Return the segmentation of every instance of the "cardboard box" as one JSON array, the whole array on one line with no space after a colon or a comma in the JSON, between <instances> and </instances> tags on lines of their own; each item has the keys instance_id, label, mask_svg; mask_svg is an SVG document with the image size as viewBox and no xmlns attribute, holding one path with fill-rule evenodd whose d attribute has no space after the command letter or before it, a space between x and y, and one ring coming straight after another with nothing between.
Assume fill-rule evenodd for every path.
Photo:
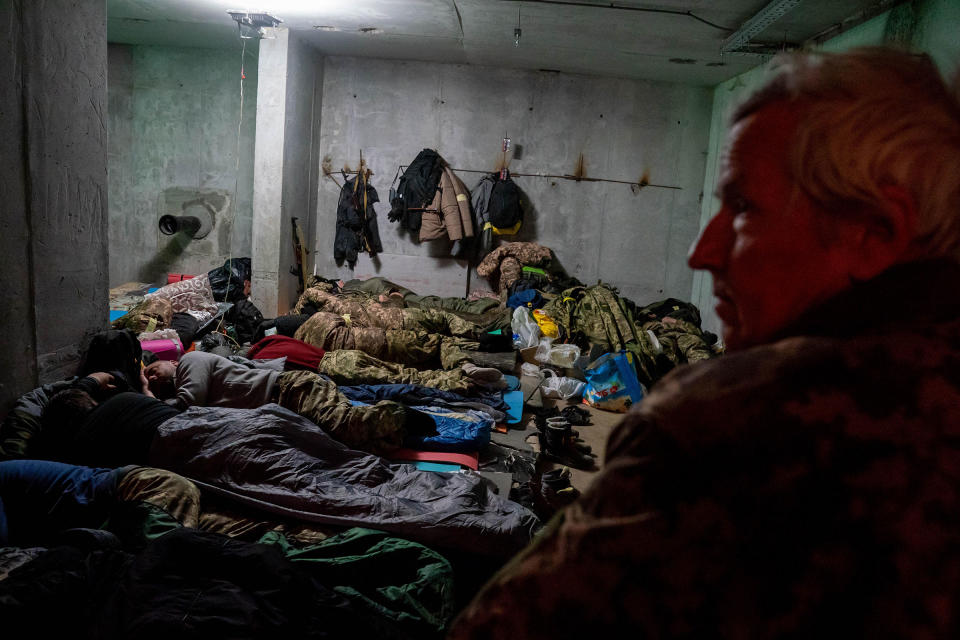
<instances>
[{"instance_id":1,"label":"cardboard box","mask_svg":"<svg viewBox=\"0 0 960 640\"><path fill-rule=\"evenodd\" d=\"M526 348L520 350L521 360L526 363L531 363L539 366L541 363L535 359L535 355L537 350L537 346L534 346Z\"/></svg>"}]
</instances>

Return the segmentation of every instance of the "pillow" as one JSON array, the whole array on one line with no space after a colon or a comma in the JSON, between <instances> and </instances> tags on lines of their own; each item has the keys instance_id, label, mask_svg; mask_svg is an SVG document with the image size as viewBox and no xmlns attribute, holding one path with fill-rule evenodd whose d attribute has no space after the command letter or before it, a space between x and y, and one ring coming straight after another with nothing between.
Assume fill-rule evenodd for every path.
<instances>
[{"instance_id":1,"label":"pillow","mask_svg":"<svg viewBox=\"0 0 960 640\"><path fill-rule=\"evenodd\" d=\"M178 313L192 311L202 311L215 315L218 311L211 289L208 274L166 285L155 292L146 295L144 299L161 298L168 300L171 304L173 313Z\"/></svg>"}]
</instances>

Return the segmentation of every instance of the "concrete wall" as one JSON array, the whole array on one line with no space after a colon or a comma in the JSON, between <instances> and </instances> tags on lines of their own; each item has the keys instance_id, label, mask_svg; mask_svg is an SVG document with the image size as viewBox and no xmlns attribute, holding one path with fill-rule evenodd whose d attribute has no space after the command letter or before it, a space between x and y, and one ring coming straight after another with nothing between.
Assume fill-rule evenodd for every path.
<instances>
[{"instance_id":1,"label":"concrete wall","mask_svg":"<svg viewBox=\"0 0 960 640\"><path fill-rule=\"evenodd\" d=\"M928 0L903 5L880 15L822 44L820 48L827 51L838 52L861 46L876 46L884 44L897 44L930 54L946 78L950 78L960 65L960 6L956 0ZM719 85L714 89L709 148L703 190L705 196L701 211L700 224L702 228L719 208L719 200L713 196L719 179L720 166L719 161L729 127L728 122L733 110L763 84L770 75L769 64L763 64ZM720 323L713 309L712 279L707 272L695 272L690 299L701 309L704 328L719 333Z\"/></svg>"},{"instance_id":2,"label":"concrete wall","mask_svg":"<svg viewBox=\"0 0 960 640\"><path fill-rule=\"evenodd\" d=\"M0 26L10 49L0 84L0 225L0 285L3 313L0 348L0 413L5 412L19 395L43 383L74 374L85 339L107 322L107 257L106 114L106 19L104 3L78 3L66 0L11 0L0 4Z\"/></svg>"},{"instance_id":3,"label":"concrete wall","mask_svg":"<svg viewBox=\"0 0 960 640\"><path fill-rule=\"evenodd\" d=\"M221 264L229 256L251 255L253 150L257 91L257 48L254 40L246 49L243 116L239 152L239 176L237 171L241 49L230 50L120 45L109 45L109 97L110 281L111 287L130 281L165 282L165 273L201 273ZM216 204L212 231L204 238L188 242L185 238L160 235L157 222L164 210L176 211L193 198Z\"/></svg>"},{"instance_id":4,"label":"concrete wall","mask_svg":"<svg viewBox=\"0 0 960 640\"><path fill-rule=\"evenodd\" d=\"M333 249L338 188L328 176L320 178L313 262L317 273L329 277L386 276L422 293L461 296L467 291L467 264L450 258L448 240L419 244L387 220L389 188L399 164L408 164L423 147L436 149L453 168L494 170L504 133L524 149L509 167L519 173L571 174L582 152L588 176L636 181L647 168L652 182L682 187L678 190L648 187L635 195L627 185L526 177L515 178L531 206L519 240L534 240L553 249L569 273L590 284L600 279L620 287L623 294L641 303L669 296L689 297L692 274L684 266L685 254L698 228L700 198L709 128L710 92L706 89L659 83L430 63L330 57L325 62L319 156L328 158L335 170L347 165L356 170L361 150L374 175L371 180L382 201L376 208L384 251L375 262L363 253L353 271L333 263ZM480 174L459 173L469 189L478 182Z\"/></svg>"},{"instance_id":5,"label":"concrete wall","mask_svg":"<svg viewBox=\"0 0 960 640\"><path fill-rule=\"evenodd\" d=\"M285 29L277 29L275 38L261 41L259 94L258 99L254 194L253 266L252 301L268 317L286 313L297 300L297 278L289 271L295 264L291 218L297 218L305 236L313 226L316 207L316 183L319 167L317 156L318 117L323 91L323 61L315 50Z\"/></svg>"}]
</instances>

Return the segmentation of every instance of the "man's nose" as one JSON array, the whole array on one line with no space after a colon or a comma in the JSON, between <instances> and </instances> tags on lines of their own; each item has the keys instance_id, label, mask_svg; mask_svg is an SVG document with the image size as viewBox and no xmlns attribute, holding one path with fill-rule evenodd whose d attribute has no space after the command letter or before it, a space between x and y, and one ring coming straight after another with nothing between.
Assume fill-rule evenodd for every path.
<instances>
[{"instance_id":1,"label":"man's nose","mask_svg":"<svg viewBox=\"0 0 960 640\"><path fill-rule=\"evenodd\" d=\"M725 266L733 241L732 219L725 209L721 209L710 221L697 238L690 250L688 257L688 265L694 269L714 271L722 270Z\"/></svg>"}]
</instances>

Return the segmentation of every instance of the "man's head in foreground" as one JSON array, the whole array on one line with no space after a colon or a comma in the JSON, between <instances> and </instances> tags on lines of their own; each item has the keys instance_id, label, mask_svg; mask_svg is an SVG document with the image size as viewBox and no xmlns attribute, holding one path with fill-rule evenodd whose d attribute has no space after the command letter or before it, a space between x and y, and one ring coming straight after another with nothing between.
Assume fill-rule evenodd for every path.
<instances>
[{"instance_id":1,"label":"man's head in foreground","mask_svg":"<svg viewBox=\"0 0 960 640\"><path fill-rule=\"evenodd\" d=\"M157 399L165 400L174 397L176 393L175 380L176 372L178 361L157 360L144 368L143 372L148 382L149 389Z\"/></svg>"},{"instance_id":2,"label":"man's head in foreground","mask_svg":"<svg viewBox=\"0 0 960 640\"><path fill-rule=\"evenodd\" d=\"M766 343L783 335L803 314L862 281L869 280L897 264L933 258L960 259L960 106L928 57L880 49L865 49L843 54L792 54L782 57L776 77L734 114L718 187L721 208L692 247L689 265L712 273L724 340L730 350Z\"/></svg>"}]
</instances>

